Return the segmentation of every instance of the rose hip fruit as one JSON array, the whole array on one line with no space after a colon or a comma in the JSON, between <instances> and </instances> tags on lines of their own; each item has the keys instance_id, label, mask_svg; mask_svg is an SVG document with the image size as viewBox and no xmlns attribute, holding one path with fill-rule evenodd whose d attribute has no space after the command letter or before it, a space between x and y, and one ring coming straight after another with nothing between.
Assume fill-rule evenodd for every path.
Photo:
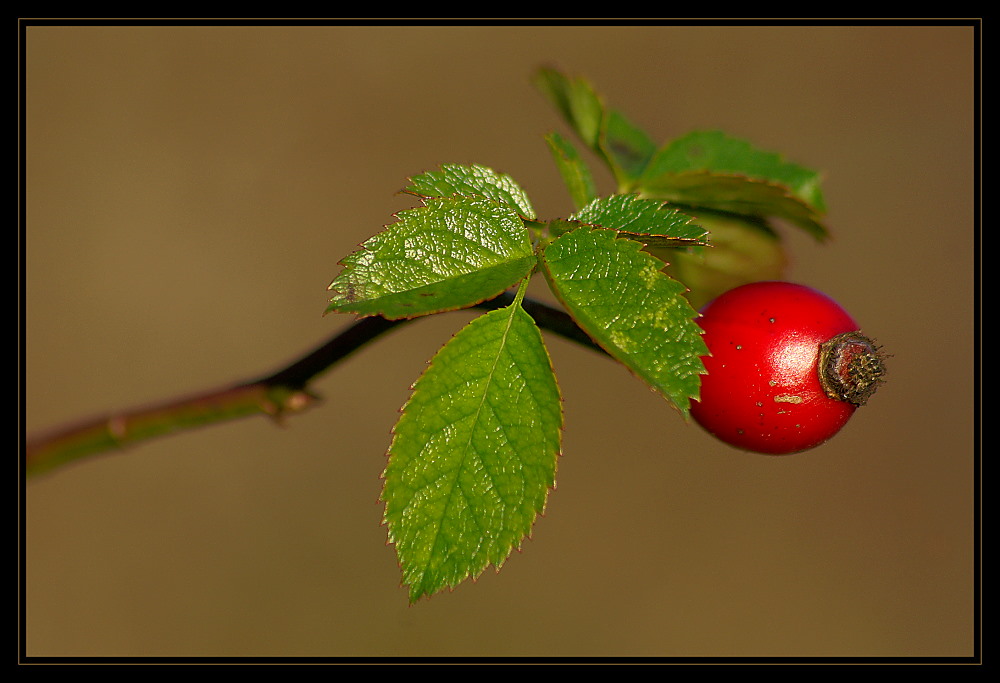
<instances>
[{"instance_id":1,"label":"rose hip fruit","mask_svg":"<svg viewBox=\"0 0 1000 683\"><path fill-rule=\"evenodd\" d=\"M884 356L872 340L860 333L858 324L840 305L824 294L806 286L785 282L768 281L743 285L722 294L704 308L699 322L711 355L704 358L707 374L702 377L700 400L692 401L691 416L707 431L735 448L767 454L790 454L816 447L834 436L880 384L885 373Z\"/></svg>"}]
</instances>

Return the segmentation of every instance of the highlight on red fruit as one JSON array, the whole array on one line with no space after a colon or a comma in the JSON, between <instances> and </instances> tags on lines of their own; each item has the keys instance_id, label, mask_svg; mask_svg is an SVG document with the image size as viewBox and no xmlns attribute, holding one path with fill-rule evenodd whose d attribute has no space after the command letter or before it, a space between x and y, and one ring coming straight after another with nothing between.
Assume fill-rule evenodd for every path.
<instances>
[{"instance_id":1,"label":"highlight on red fruit","mask_svg":"<svg viewBox=\"0 0 1000 683\"><path fill-rule=\"evenodd\" d=\"M704 358L707 375L703 375L700 398L691 404L691 414L697 423L719 439L739 449L773 455L796 453L813 448L831 439L876 390L885 376L885 356L872 340L860 332L859 325L835 300L813 288L781 280L751 283L727 291L705 306L699 322L711 355Z\"/></svg>"}]
</instances>

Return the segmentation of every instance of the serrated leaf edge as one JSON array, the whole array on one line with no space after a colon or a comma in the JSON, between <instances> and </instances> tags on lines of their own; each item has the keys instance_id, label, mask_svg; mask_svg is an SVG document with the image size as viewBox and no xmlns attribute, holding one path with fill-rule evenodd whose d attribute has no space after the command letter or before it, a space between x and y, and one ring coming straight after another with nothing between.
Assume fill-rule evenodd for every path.
<instances>
[{"instance_id":1,"label":"serrated leaf edge","mask_svg":"<svg viewBox=\"0 0 1000 683\"><path fill-rule=\"evenodd\" d=\"M489 562L454 585L446 585L432 592L423 591L414 597L410 596L410 605L414 604L421 599L430 599L443 592L453 593L465 580L475 583L491 566L497 574L514 552L521 553L524 542L532 539L535 527L541 517L545 516L550 495L556 488L559 462L563 454L562 447L565 424L562 392L552 364L551 355L536 324L535 326L548 366L552 371L552 377L558 398L559 425L556 451L553 455L554 460L552 484L546 486L541 508L536 513L527 532L519 540L499 561ZM518 289L518 295L513 303L503 308L488 312L474 319L452 334L427 363L420 376L410 386L410 396L396 412L402 416L413 399L414 394L418 389L420 382L433 365L439 353L477 318L504 310L511 310L508 326L504 334L508 334L518 307L531 319L530 315L521 306L524 290L524 279ZM386 546L396 546L385 512L388 502L385 498L385 483L378 499L383 505L383 513L380 525L386 528L387 532ZM379 479L386 483L386 474L393 447L398 437L397 430L398 419L390 430L391 437L390 444L384 455L386 464ZM410 592L412 585L406 584L402 578L399 585ZM397 554L397 566L402 572L403 568Z\"/></svg>"},{"instance_id":2,"label":"serrated leaf edge","mask_svg":"<svg viewBox=\"0 0 1000 683\"><path fill-rule=\"evenodd\" d=\"M676 404L673 398L668 395L661 389L651 384L635 370L617 357L616 350L590 334L582 325L583 330L593 342L651 391L663 398L668 405L677 412L689 423L692 419L690 413L690 400L697 399L700 394L700 377L708 373L701 359L711 354L703 341L704 354L699 354L698 359L699 370L693 374L698 380L699 389L697 393L685 396L688 404L686 408ZM547 266L544 251L539 256L539 261L543 274L549 282L551 290L566 311L573 317L572 309L558 289L552 283L551 271ZM624 237L616 237L627 242L631 242L639 255L654 262L654 266L658 263L664 266L663 261L643 250L644 245L640 242ZM612 229L582 225L579 229L612 232L617 232ZM660 275L680 284L685 292L690 291L684 283L671 277L660 271ZM692 315L689 319L697 326L696 320L702 315L691 307Z\"/></svg>"},{"instance_id":3,"label":"serrated leaf edge","mask_svg":"<svg viewBox=\"0 0 1000 683\"><path fill-rule=\"evenodd\" d=\"M567 221L574 222L581 226L612 230L627 239L638 238L647 238L654 242L658 242L665 246L671 246L682 248L693 246L710 246L710 239L704 239L711 233L699 224L697 218L688 214L684 210L673 205L668 201L658 199L654 197L647 197L638 192L632 192L613 195L610 197L632 197L639 201L645 201L658 202L657 210L672 212L685 218L684 224L694 226L702 229L705 238L694 237L690 238L673 236L627 229L627 227L619 227L584 221L575 217L593 204L609 197L599 197L592 200L589 204L570 216Z\"/></svg>"},{"instance_id":4,"label":"serrated leaf edge","mask_svg":"<svg viewBox=\"0 0 1000 683\"><path fill-rule=\"evenodd\" d=\"M428 200L447 199L451 197L478 197L497 205L511 208L523 222L530 221L517 212L517 207L484 195L421 195L413 193L406 193L419 197L421 205L401 209L391 214L393 220L383 225L380 229L360 243L335 264L343 268L349 268L354 266L346 262L358 251L371 251L364 245L379 235L394 228L402 220L401 215L429 207ZM321 316L333 313L349 313L354 315L356 320L380 315L388 320L412 319L434 314L466 309L494 298L516 285L516 282L491 294L462 305L437 308L431 311L411 315L391 316L378 312L366 313L348 310L343 306L333 306L333 299L328 299L328 305ZM327 291L340 291L334 289L336 282L345 273L341 270L327 287ZM534 261L536 257L525 255L525 260ZM524 277L530 277L534 270L533 266ZM482 267L479 271L488 270Z\"/></svg>"}]
</instances>

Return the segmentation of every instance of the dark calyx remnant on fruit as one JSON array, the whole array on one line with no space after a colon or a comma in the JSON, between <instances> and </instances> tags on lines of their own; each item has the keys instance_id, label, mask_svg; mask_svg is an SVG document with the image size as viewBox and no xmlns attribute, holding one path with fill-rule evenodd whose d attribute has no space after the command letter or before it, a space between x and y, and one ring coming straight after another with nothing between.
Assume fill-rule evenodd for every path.
<instances>
[{"instance_id":1,"label":"dark calyx remnant on fruit","mask_svg":"<svg viewBox=\"0 0 1000 683\"><path fill-rule=\"evenodd\" d=\"M821 384L825 392L830 398L848 402L856 406L864 405L883 380L886 373L885 356L872 340L857 330L837 335L820 346L820 351L818 371Z\"/></svg>"}]
</instances>

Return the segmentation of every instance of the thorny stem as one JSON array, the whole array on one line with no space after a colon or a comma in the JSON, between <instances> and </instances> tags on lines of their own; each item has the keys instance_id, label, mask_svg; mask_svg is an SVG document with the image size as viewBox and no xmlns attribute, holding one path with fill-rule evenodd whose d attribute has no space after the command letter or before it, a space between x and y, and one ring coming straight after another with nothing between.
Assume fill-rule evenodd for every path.
<instances>
[{"instance_id":1,"label":"thorny stem","mask_svg":"<svg viewBox=\"0 0 1000 683\"><path fill-rule=\"evenodd\" d=\"M355 322L321 345L272 374L152 405L94 418L28 437L24 453L24 466L26 475L35 475L85 457L125 447L149 439L198 427L255 415L266 415L280 421L284 416L305 410L318 400L308 387L311 381L354 352L391 330L411 321L411 319L390 320L380 317L366 317ZM572 320L567 313L526 297L521 305L540 327L595 350L602 351ZM475 306L480 309L493 310L509 305L514 299L514 293L509 291Z\"/></svg>"}]
</instances>

